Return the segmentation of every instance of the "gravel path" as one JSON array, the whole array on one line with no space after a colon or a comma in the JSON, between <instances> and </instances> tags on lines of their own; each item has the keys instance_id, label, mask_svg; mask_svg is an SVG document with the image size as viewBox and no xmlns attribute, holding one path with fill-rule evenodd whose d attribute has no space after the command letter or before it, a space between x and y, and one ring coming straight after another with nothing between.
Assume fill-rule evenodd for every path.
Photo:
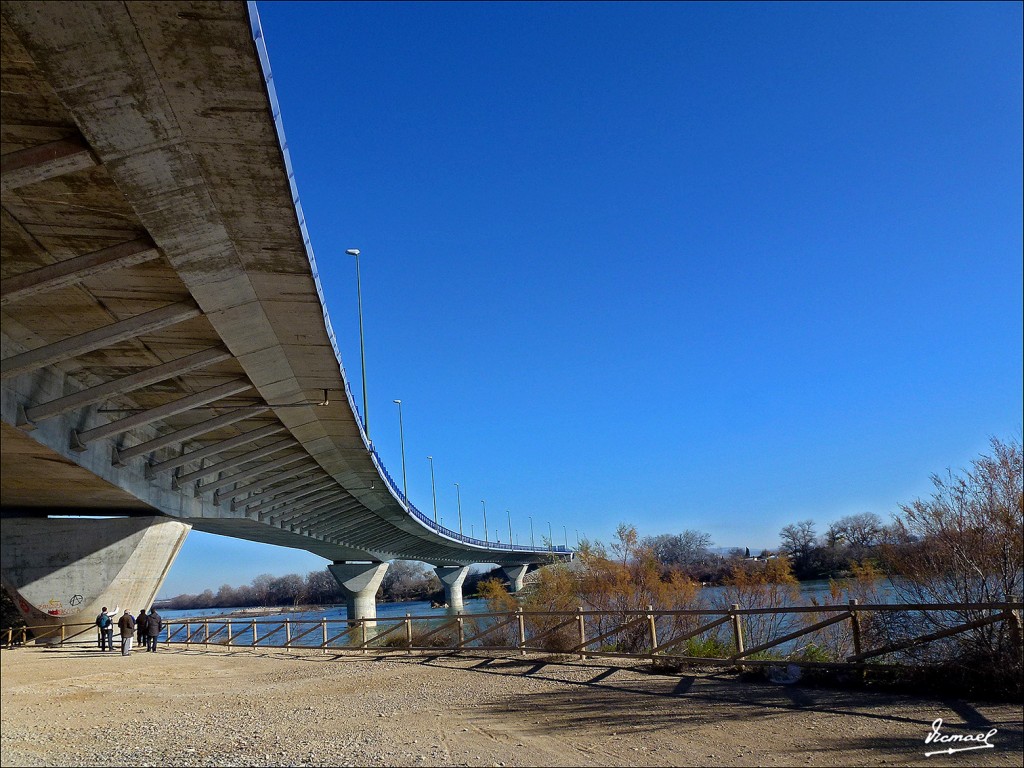
<instances>
[{"instance_id":1,"label":"gravel path","mask_svg":"<svg viewBox=\"0 0 1024 768\"><path fill-rule=\"evenodd\" d=\"M849 766L857 765L1020 766L1022 742L1021 710L1018 706L741 682L727 674L653 675L640 666L613 669L599 662L531 657L337 656L308 651L184 650L103 654L96 650L22 648L0 652L0 763L4 766L255 766L300 765L627 766L654 765ZM990 740L994 748L926 758L924 739L939 716L948 735L999 729Z\"/></svg>"}]
</instances>

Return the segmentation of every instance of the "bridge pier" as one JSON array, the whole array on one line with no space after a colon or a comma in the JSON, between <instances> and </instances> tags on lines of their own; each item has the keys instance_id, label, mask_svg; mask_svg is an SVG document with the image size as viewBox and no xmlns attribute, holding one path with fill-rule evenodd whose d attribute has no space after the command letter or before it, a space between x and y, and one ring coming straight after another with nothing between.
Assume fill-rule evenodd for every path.
<instances>
[{"instance_id":1,"label":"bridge pier","mask_svg":"<svg viewBox=\"0 0 1024 768\"><path fill-rule=\"evenodd\" d=\"M511 593L516 593L522 590L524 586L524 578L529 565L504 566L502 569L510 581Z\"/></svg>"},{"instance_id":2,"label":"bridge pier","mask_svg":"<svg viewBox=\"0 0 1024 768\"><path fill-rule=\"evenodd\" d=\"M101 519L79 518L13 517L4 519L0 551L0 579L28 625L58 627L63 624L91 624L105 605L116 619L126 608L134 615L142 608L150 608L174 560L191 529L191 525L162 515ZM58 641L61 633L54 632L51 639ZM93 634L88 632L83 636L92 639Z\"/></svg>"},{"instance_id":3,"label":"bridge pier","mask_svg":"<svg viewBox=\"0 0 1024 768\"><path fill-rule=\"evenodd\" d=\"M327 567L339 584L346 597L347 615L349 619L376 619L376 594L389 565L385 562L356 563L352 562L337 562ZM367 625L371 627L376 626L376 621L367 621Z\"/></svg>"},{"instance_id":4,"label":"bridge pier","mask_svg":"<svg viewBox=\"0 0 1024 768\"><path fill-rule=\"evenodd\" d=\"M469 566L436 566L434 569L444 588L445 600L449 610L453 614L463 611L464 605L463 592L462 587L469 570Z\"/></svg>"}]
</instances>

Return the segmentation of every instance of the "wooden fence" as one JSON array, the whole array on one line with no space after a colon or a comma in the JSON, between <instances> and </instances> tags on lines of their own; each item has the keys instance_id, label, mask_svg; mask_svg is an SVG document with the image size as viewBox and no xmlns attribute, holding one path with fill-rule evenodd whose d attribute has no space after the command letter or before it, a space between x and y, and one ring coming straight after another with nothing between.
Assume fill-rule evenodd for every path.
<instances>
[{"instance_id":1,"label":"wooden fence","mask_svg":"<svg viewBox=\"0 0 1024 768\"><path fill-rule=\"evenodd\" d=\"M463 652L468 651L561 654L585 657L646 659L656 663L746 667L791 664L807 667L866 667L869 660L883 660L888 665L920 661L916 650L968 632L988 641L999 632L1017 649L1021 648L1021 601L1014 599L1003 602L924 604L859 604L794 606L767 608L742 608L735 604L726 609L615 611L524 611L436 616L381 617L374 620L322 620L201 618L166 620L160 643L190 647L309 649L342 653ZM86 643L97 630L91 623L47 627L27 627L6 630L7 646L32 640L42 644Z\"/></svg>"}]
</instances>

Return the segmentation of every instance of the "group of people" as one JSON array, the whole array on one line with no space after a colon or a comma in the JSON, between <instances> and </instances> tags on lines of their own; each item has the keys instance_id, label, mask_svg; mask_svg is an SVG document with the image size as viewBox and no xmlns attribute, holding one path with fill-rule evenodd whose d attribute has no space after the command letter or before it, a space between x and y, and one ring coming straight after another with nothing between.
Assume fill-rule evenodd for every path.
<instances>
[{"instance_id":1,"label":"group of people","mask_svg":"<svg viewBox=\"0 0 1024 768\"><path fill-rule=\"evenodd\" d=\"M133 642L137 632L139 646L151 652L157 652L157 641L163 625L162 617L152 607L147 614L146 609L141 609L137 617L133 617L127 608L117 622L120 633L122 655L127 656L131 654ZM108 613L107 607L103 607L96 619L96 625L99 629L99 645L101 651L114 651L113 644L114 620Z\"/></svg>"}]
</instances>

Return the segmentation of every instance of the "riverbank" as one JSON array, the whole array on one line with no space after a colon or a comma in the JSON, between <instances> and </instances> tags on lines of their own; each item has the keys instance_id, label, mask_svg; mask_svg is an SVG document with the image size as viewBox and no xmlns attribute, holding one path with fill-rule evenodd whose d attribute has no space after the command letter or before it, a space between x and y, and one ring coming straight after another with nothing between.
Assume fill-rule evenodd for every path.
<instances>
[{"instance_id":1,"label":"riverbank","mask_svg":"<svg viewBox=\"0 0 1024 768\"><path fill-rule=\"evenodd\" d=\"M135 652L129 657L89 649L20 649L0 651L0 762L5 766L372 766L543 766L748 765L752 766L959 765L1017 766L1022 746L1021 712L1017 706L741 682L727 674L653 675L642 665L612 668L598 662L524 657L337 656L310 651L285 652L240 650ZM988 749L926 759L925 739L937 717L948 734L996 731Z\"/></svg>"}]
</instances>

